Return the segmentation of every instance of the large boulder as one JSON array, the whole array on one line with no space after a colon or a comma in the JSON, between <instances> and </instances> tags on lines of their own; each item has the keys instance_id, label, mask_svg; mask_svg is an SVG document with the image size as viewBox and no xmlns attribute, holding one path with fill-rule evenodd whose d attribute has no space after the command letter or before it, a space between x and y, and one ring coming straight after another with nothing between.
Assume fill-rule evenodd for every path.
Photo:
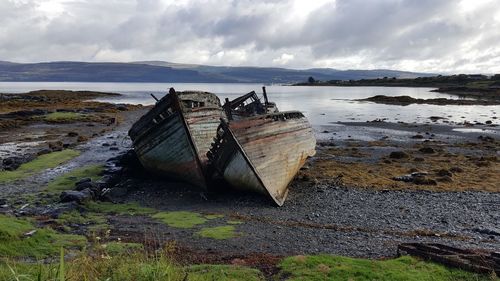
<instances>
[{"instance_id":1,"label":"large boulder","mask_svg":"<svg viewBox=\"0 0 500 281\"><path fill-rule=\"evenodd\" d=\"M88 201L92 200L94 196L92 191L88 188L85 189L80 191L76 191L72 190L62 192L60 196L60 201L64 203L65 202L76 202L81 204Z\"/></svg>"}]
</instances>

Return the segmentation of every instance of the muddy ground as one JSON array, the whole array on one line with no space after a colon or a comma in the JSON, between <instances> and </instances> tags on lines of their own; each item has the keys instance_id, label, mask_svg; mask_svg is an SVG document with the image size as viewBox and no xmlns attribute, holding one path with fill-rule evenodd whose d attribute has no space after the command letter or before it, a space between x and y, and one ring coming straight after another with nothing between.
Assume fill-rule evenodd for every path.
<instances>
[{"instance_id":1,"label":"muddy ground","mask_svg":"<svg viewBox=\"0 0 500 281\"><path fill-rule=\"evenodd\" d=\"M427 124L423 125L379 122L338 123L316 129L318 140L317 155L310 160L291 184L289 196L283 207L275 207L271 200L263 196L228 191L222 183L218 192L199 191L179 182L154 177L133 164L133 159L117 160L130 150L130 141L127 137L127 130L147 109L134 108L119 112L119 121L109 125L94 121L64 123L60 124L32 122L19 127L2 130L1 145L4 159L19 154L22 160L50 150L50 143L58 141L83 153L79 156L57 167L11 183L0 183L2 205L0 212L39 217L59 203L36 195L52 180L76 168L99 163L107 167L106 177L113 192L107 199L119 203L138 202L141 206L153 208L159 211L186 211L207 215L218 215L204 224L188 228L173 227L145 215L107 214L106 218L110 228L106 239L160 245L175 243L181 259L191 262L234 262L236 258L259 263L261 259L271 262L277 257L296 254L326 253L346 256L378 258L397 256L397 244L405 242L435 242L467 248L500 250L500 219L499 152L498 127L476 125L472 131L469 127ZM204 227L227 226L230 222L235 227L236 237L220 240L195 235ZM407 182L392 179L415 172L422 173L419 180ZM85 226L73 226L71 232L84 233ZM35 145L26 145L27 149L22 148L21 143L40 141ZM86 139L76 141L78 135L85 135Z\"/></svg>"}]
</instances>

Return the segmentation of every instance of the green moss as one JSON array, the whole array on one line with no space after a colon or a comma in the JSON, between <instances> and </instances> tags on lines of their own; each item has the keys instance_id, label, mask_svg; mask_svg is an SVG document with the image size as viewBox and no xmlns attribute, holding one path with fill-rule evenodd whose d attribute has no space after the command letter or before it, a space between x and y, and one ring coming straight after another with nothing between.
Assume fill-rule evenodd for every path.
<instances>
[{"instance_id":1,"label":"green moss","mask_svg":"<svg viewBox=\"0 0 500 281\"><path fill-rule=\"evenodd\" d=\"M66 122L83 121L89 119L88 115L78 113L70 112L55 112L48 114L43 117L43 120L47 122L61 123Z\"/></svg>"},{"instance_id":2,"label":"green moss","mask_svg":"<svg viewBox=\"0 0 500 281\"><path fill-rule=\"evenodd\" d=\"M195 212L183 211L175 211L171 212L160 212L152 216L152 217L161 221L170 226L178 228L191 228L197 225L205 223L208 220L200 214Z\"/></svg>"},{"instance_id":3,"label":"green moss","mask_svg":"<svg viewBox=\"0 0 500 281\"><path fill-rule=\"evenodd\" d=\"M100 213L126 214L127 215L139 215L150 214L155 212L155 210L151 208L143 207L136 203L116 204L108 202L89 202L86 206L89 211Z\"/></svg>"},{"instance_id":4,"label":"green moss","mask_svg":"<svg viewBox=\"0 0 500 281\"><path fill-rule=\"evenodd\" d=\"M232 225L244 224L242 223L244 222L237 220L229 220L228 219L227 224Z\"/></svg>"},{"instance_id":5,"label":"green moss","mask_svg":"<svg viewBox=\"0 0 500 281\"><path fill-rule=\"evenodd\" d=\"M90 234L94 236L104 233L108 230L110 229L110 225L106 224L94 224L88 226L87 229Z\"/></svg>"},{"instance_id":6,"label":"green moss","mask_svg":"<svg viewBox=\"0 0 500 281\"><path fill-rule=\"evenodd\" d=\"M85 237L77 235L60 234L51 229L47 228L40 229L35 227L31 222L4 215L0 215L0 257L25 257L44 258L50 256L57 256L61 247L71 247L82 248L86 243ZM36 229L34 234L26 238L24 234Z\"/></svg>"},{"instance_id":7,"label":"green moss","mask_svg":"<svg viewBox=\"0 0 500 281\"><path fill-rule=\"evenodd\" d=\"M413 280L417 281L432 280L488 280L485 276L470 273L456 269L451 269L444 266L429 262L425 262L408 256L404 256L396 259L386 260L381 261L377 260L361 259L344 257L327 255L318 255L314 256L300 256L290 257L283 260L280 265L284 276L289 276L289 280Z\"/></svg>"},{"instance_id":8,"label":"green moss","mask_svg":"<svg viewBox=\"0 0 500 281\"><path fill-rule=\"evenodd\" d=\"M215 219L222 218L225 216L221 214L207 214L209 215L205 215L204 217L209 220Z\"/></svg>"},{"instance_id":9,"label":"green moss","mask_svg":"<svg viewBox=\"0 0 500 281\"><path fill-rule=\"evenodd\" d=\"M109 242L100 246L109 254L112 255L116 255L133 252L136 251L141 250L144 248L142 244L138 243L113 242Z\"/></svg>"},{"instance_id":10,"label":"green moss","mask_svg":"<svg viewBox=\"0 0 500 281\"><path fill-rule=\"evenodd\" d=\"M203 228L198 232L195 234L202 237L216 239L220 240L232 238L237 236L237 234L235 231L235 227L231 225L227 225L225 226L209 227Z\"/></svg>"},{"instance_id":11,"label":"green moss","mask_svg":"<svg viewBox=\"0 0 500 281\"><path fill-rule=\"evenodd\" d=\"M187 280L192 281L204 281L209 280L228 281L232 280L245 281L252 281L265 280L264 276L259 270L246 267L230 265L194 265L186 268L187 274Z\"/></svg>"},{"instance_id":12,"label":"green moss","mask_svg":"<svg viewBox=\"0 0 500 281\"><path fill-rule=\"evenodd\" d=\"M33 161L22 164L19 168L13 171L0 171L0 183L4 182L8 182L16 180L25 178L49 168L54 168L72 159L80 154L80 152L75 150L67 149L66 150L55 152L50 153L39 156L35 159Z\"/></svg>"},{"instance_id":13,"label":"green moss","mask_svg":"<svg viewBox=\"0 0 500 281\"><path fill-rule=\"evenodd\" d=\"M103 165L91 165L77 168L58 177L52 181L47 185L46 190L50 192L58 191L62 191L74 188L74 184L79 180L83 178L91 178L94 182L101 178L100 174L102 173L103 169Z\"/></svg>"}]
</instances>

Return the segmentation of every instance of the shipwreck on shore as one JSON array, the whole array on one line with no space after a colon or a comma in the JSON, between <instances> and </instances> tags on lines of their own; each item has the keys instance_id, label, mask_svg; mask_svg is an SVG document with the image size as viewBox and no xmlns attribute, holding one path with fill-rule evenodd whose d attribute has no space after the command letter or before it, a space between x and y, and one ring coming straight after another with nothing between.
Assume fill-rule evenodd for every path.
<instances>
[{"instance_id":1,"label":"shipwreck on shore","mask_svg":"<svg viewBox=\"0 0 500 281\"><path fill-rule=\"evenodd\" d=\"M256 191L260 193L269 195L279 206L283 205L288 193L288 186L305 162L307 158L315 154L316 141L309 123L302 113L295 111L289 111L260 115L226 123L223 119L217 131L217 138L208 154L210 163L218 174L232 186L238 189Z\"/></svg>"},{"instance_id":2,"label":"shipwreck on shore","mask_svg":"<svg viewBox=\"0 0 500 281\"><path fill-rule=\"evenodd\" d=\"M303 114L298 111L279 112L275 103L269 102L263 86L263 102L254 91L230 101L227 98L223 107L215 94L204 92L176 92L172 87L168 95L157 101L154 107L134 124L129 132L136 153L143 166L148 170L158 174L183 180L206 190L214 179L222 179L235 189L258 192L270 196L277 205L282 206L288 194L288 186L307 159L315 154L316 141L311 126Z\"/></svg>"},{"instance_id":3,"label":"shipwreck on shore","mask_svg":"<svg viewBox=\"0 0 500 281\"><path fill-rule=\"evenodd\" d=\"M159 174L185 181L207 190L207 153L216 134L221 118L225 118L219 99L215 94L195 91L177 92L172 87L168 94L157 102L153 108L136 122L129 131L129 135L132 139L134 148L141 163L146 169Z\"/></svg>"}]
</instances>

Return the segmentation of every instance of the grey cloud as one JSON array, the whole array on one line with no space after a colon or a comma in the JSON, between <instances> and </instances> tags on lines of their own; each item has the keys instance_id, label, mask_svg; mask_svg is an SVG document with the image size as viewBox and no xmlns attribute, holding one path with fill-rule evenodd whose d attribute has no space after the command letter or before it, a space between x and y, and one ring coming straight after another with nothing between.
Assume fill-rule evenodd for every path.
<instances>
[{"instance_id":1,"label":"grey cloud","mask_svg":"<svg viewBox=\"0 0 500 281\"><path fill-rule=\"evenodd\" d=\"M357 67L397 68L419 71L476 71L489 72L500 71L498 64L500 29L500 2L492 0L483 4L472 2L470 11L454 0L376 0L371 1L353 0L334 0L311 7L309 15L295 7L295 0L257 1L248 0L236 1L197 0L187 1L139 0L113 0L109 1L87 0L27 0L21 1L0 1L0 60L27 61L75 60L167 60L179 62L236 65L282 66L303 68L312 67L352 68ZM59 14L40 10L41 2L54 2L63 9ZM313 1L304 1L304 5L315 5ZM285 53L289 60L279 60Z\"/></svg>"}]
</instances>

